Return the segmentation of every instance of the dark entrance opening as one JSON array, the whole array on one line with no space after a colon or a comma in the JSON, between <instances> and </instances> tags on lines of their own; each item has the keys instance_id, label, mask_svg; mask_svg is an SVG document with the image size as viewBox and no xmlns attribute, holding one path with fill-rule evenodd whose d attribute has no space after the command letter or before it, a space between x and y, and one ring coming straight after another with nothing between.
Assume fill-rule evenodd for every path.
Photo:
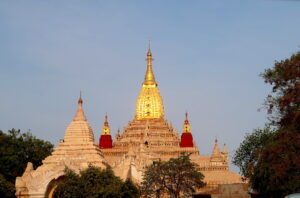
<instances>
[{"instance_id":1,"label":"dark entrance opening","mask_svg":"<svg viewBox=\"0 0 300 198\"><path fill-rule=\"evenodd\" d=\"M200 194L196 195L193 195L193 198L211 198L211 195L209 194Z\"/></svg>"}]
</instances>

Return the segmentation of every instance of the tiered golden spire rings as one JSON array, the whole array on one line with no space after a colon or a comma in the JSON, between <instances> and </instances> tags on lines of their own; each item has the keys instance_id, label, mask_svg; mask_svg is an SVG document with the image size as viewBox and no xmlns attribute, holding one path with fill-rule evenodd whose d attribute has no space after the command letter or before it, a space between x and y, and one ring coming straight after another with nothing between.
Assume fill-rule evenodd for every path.
<instances>
[{"instance_id":1,"label":"tiered golden spire rings","mask_svg":"<svg viewBox=\"0 0 300 198\"><path fill-rule=\"evenodd\" d=\"M146 57L147 63L147 69L144 80L143 85L153 85L157 86L152 68L152 59L153 61L152 54L150 49L150 45L147 53L147 59Z\"/></svg>"}]
</instances>

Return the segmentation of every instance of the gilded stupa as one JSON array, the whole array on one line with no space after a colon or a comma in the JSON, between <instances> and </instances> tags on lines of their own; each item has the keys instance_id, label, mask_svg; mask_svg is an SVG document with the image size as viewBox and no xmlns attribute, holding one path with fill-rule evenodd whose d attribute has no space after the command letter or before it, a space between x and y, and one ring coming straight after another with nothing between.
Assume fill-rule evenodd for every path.
<instances>
[{"instance_id":1,"label":"gilded stupa","mask_svg":"<svg viewBox=\"0 0 300 198\"><path fill-rule=\"evenodd\" d=\"M162 98L159 91L157 83L156 83L152 67L152 54L149 46L147 57L147 68L143 84L142 85L141 91L136 103L136 109L135 118L136 120L151 119L164 119L164 108Z\"/></svg>"}]
</instances>

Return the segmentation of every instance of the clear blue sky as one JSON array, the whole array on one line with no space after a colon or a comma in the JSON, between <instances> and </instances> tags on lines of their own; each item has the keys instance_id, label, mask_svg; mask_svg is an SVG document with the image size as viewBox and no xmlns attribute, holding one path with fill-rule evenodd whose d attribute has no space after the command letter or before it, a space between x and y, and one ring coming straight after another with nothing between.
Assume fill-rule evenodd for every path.
<instances>
[{"instance_id":1,"label":"clear blue sky","mask_svg":"<svg viewBox=\"0 0 300 198\"><path fill-rule=\"evenodd\" d=\"M193 134L201 153L206 155L212 152L215 137L218 137L220 144L227 143L231 156L243 138L246 132L250 132L255 128L263 126L266 121L266 111L256 111L261 108L265 97L270 91L270 86L264 84L259 75L265 68L272 67L275 60L285 59L300 49L300 1L273 0L226 1L222 0L196 1L67 1L14 1L2 0L0 7L0 129L6 131L11 128L19 128L23 131L29 130L39 138L45 139L55 144L61 139L77 108L77 99L81 89L83 94L85 112L94 131L96 142L101 132L105 113L108 113L112 134L116 133L117 128L123 128L134 116L135 104L143 79L146 67L145 56L150 38L154 60L154 70L164 102L166 118L180 131L184 120L184 112L188 110Z\"/></svg>"}]
</instances>

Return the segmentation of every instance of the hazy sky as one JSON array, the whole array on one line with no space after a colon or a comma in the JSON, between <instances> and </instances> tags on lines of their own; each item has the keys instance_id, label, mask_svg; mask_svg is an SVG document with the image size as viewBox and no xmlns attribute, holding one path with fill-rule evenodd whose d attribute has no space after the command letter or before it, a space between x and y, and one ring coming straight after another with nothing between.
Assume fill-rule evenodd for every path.
<instances>
[{"instance_id":1,"label":"hazy sky","mask_svg":"<svg viewBox=\"0 0 300 198\"><path fill-rule=\"evenodd\" d=\"M154 59L153 68L165 106L165 118L169 121L181 132L185 111L189 111L192 133L202 155L210 154L213 148L215 136L219 139L220 146L226 143L231 156L247 132L251 132L255 128L263 126L266 121L266 112L257 110L262 107L264 99L271 89L258 75L266 69L273 66L274 61L286 58L300 49L300 1L243 0L195 1L91 1L17 1L1 0L0 8L0 129L6 131L12 127L25 131L30 130L36 136L56 144L64 135L65 130L75 113L80 89L83 94L85 113L94 131L97 143L101 133L105 112L107 112L113 136L118 128L122 129L134 116L136 99L139 93L146 69L145 59L149 38Z\"/></svg>"}]
</instances>

